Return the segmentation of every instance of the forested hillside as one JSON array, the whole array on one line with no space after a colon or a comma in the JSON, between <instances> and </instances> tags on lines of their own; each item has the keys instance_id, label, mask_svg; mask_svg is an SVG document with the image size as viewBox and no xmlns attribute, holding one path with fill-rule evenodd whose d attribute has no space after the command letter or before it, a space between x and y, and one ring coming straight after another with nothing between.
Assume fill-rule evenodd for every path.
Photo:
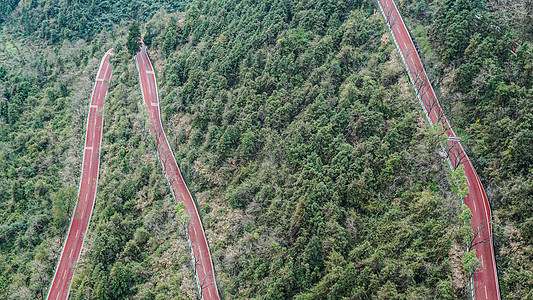
<instances>
[{"instance_id":1,"label":"forested hillside","mask_svg":"<svg viewBox=\"0 0 533 300\"><path fill-rule=\"evenodd\" d=\"M106 105L102 166L95 213L89 234L107 224L106 232L120 236L120 242L104 236L99 241L87 240L84 246L87 250L100 242L110 246L103 252L110 262L102 270L107 276L99 276L98 267L91 271L103 284L83 291L94 299L124 298L126 294L122 289L125 270L112 254L119 249L142 255L147 264L154 266L147 276L135 276L134 281L148 284L151 277L158 278L157 294L164 300L176 295L191 298L195 295L192 271L188 268L190 255L183 234L176 234L174 203L154 153L148 144L147 116L143 114L135 66L124 45L127 30L108 20L92 32L75 31L71 36L62 33L54 38L20 30L21 11L33 17L24 21L38 23L40 19L52 21L56 10L44 15L40 10L51 3L33 1L34 6L24 8L19 5L3 24L1 37L5 44L0 65L0 231L0 299L44 299L50 284L76 199L87 113L94 77L103 53L113 46L117 54L113 59L114 70L110 92ZM79 16L83 11L58 3L57 9ZM159 265L143 255L163 259L173 258L171 269L164 260ZM139 295L152 299L149 288L139 290ZM179 291L167 291L159 287L170 283ZM178 277L185 277L182 290L175 282ZM152 13L143 15L141 19L151 19ZM131 22L130 16L121 16L123 21ZM132 206L131 197L137 200L136 206ZM169 257L160 255L166 251L171 253ZM115 230L108 229L116 224ZM128 270L128 279L132 278ZM152 6L157 9L155 1Z\"/></svg>"},{"instance_id":2,"label":"forested hillside","mask_svg":"<svg viewBox=\"0 0 533 300\"><path fill-rule=\"evenodd\" d=\"M71 291L71 299L181 299L198 297L187 240L176 214L175 203L155 154L153 137L148 133L148 116L141 98L134 61L125 48L128 25L140 22L159 81L164 126L193 196L197 201L213 256L220 293L227 299L451 299L468 297L468 288L462 265L459 210L461 201L452 191L449 170L440 157L438 137L427 125L382 18L371 1L289 0L146 1L32 1L0 7L5 13L2 35L23 49L37 49L36 53L13 65L9 54L0 67L0 276L0 299L42 299L46 294L76 197L87 108L98 61L106 50L114 46L113 73L105 107L101 170L95 209ZM467 149L485 182L496 213L496 233L505 294L523 299L531 288L531 238L531 125L531 61L525 45L512 56L503 37L526 39L522 33L478 29L471 17L480 10L486 23L493 15L482 2L458 1L404 1L401 7L410 17L422 52L440 87L452 124L466 141ZM468 27L468 40L459 40L463 29Z\"/></svg>"},{"instance_id":3,"label":"forested hillside","mask_svg":"<svg viewBox=\"0 0 533 300\"><path fill-rule=\"evenodd\" d=\"M18 26L26 35L37 36L54 44L60 44L65 39L91 39L103 29L108 29L127 24L132 21L145 21L149 19L160 9L175 10L183 10L188 0L173 1L161 0L128 0L108 1L102 0L98 1L76 0L30 0L21 2L14 14L13 24ZM6 6L9 13L16 5L18 0L8 0Z\"/></svg>"},{"instance_id":4,"label":"forested hillside","mask_svg":"<svg viewBox=\"0 0 533 300\"><path fill-rule=\"evenodd\" d=\"M493 209L495 242L502 295L514 299L533 299L533 169L531 164L533 160L533 73L532 36L533 22L532 7L528 1L491 1L403 1L402 10L411 17L409 24L416 33L420 46L428 64L433 66L441 93L440 99L452 124L461 137L474 164L485 186Z\"/></svg>"},{"instance_id":5,"label":"forested hillside","mask_svg":"<svg viewBox=\"0 0 533 300\"><path fill-rule=\"evenodd\" d=\"M11 12L15 9L18 4L19 0L5 0L0 3L0 24L4 21L6 17L10 15Z\"/></svg>"},{"instance_id":6,"label":"forested hillside","mask_svg":"<svg viewBox=\"0 0 533 300\"><path fill-rule=\"evenodd\" d=\"M449 259L450 239L453 235L454 205L460 204L459 199L445 198L447 186L434 135L427 130L381 19L370 2L353 3L320 1L306 3L287 1L258 2L254 5L249 1L194 2L182 20L172 18L164 32L152 40L152 54L159 66L162 100L171 138L177 149L176 154L200 204L217 271L219 286L226 297L278 299L297 298L452 298L462 293L454 294Z\"/></svg>"}]
</instances>

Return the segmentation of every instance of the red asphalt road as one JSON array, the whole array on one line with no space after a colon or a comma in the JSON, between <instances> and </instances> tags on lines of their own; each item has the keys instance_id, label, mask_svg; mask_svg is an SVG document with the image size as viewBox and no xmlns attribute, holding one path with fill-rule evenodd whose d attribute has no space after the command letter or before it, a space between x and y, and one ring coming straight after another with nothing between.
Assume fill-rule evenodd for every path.
<instances>
[{"instance_id":1,"label":"red asphalt road","mask_svg":"<svg viewBox=\"0 0 533 300\"><path fill-rule=\"evenodd\" d=\"M202 224L195 204L181 174L174 156L162 127L160 115L160 109L155 74L146 50L146 46L143 45L140 52L135 56L139 73L143 98L148 108L151 125L150 129L156 139L157 148L160 159L172 188L173 193L176 199L185 203L185 209L190 217L190 222L188 228L188 232L193 253L195 260L195 266L198 283L201 288L202 299L220 299L216 283L212 260Z\"/></svg>"},{"instance_id":2,"label":"red asphalt road","mask_svg":"<svg viewBox=\"0 0 533 300\"><path fill-rule=\"evenodd\" d=\"M109 62L109 57L113 52L111 48L104 56L102 60L96 77L87 120L87 130L82 165L82 170L77 203L71 221L67 235L51 285L46 299L54 300L57 299L67 299L69 294L74 267L79 258L83 244L85 235L91 218L94 205L96 191L99 171L100 157L100 149L102 137L103 121L103 105L107 92L107 83L110 79L111 75L111 66Z\"/></svg>"},{"instance_id":3,"label":"red asphalt road","mask_svg":"<svg viewBox=\"0 0 533 300\"><path fill-rule=\"evenodd\" d=\"M471 209L473 215L471 225L474 231L479 231L479 236L475 241L488 241L475 246L477 257L481 263L480 269L474 273L474 281L475 299L500 299L500 294L493 248L490 207L485 193L478 176L459 141L452 141L455 135L442 110L411 38L393 0L379 0L380 5L389 24L409 70L411 78L418 90L423 104L432 124L441 123L444 127L447 136L453 138L446 149L454 168L464 163L469 193L464 203Z\"/></svg>"}]
</instances>

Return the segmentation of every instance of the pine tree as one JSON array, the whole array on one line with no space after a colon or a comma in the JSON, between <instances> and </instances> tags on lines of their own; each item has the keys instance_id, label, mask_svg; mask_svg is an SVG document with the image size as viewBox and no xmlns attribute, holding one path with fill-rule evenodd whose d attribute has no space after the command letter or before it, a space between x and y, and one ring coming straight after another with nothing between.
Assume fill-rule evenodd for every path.
<instances>
[{"instance_id":1,"label":"pine tree","mask_svg":"<svg viewBox=\"0 0 533 300\"><path fill-rule=\"evenodd\" d=\"M143 41L148 48L151 44L153 39L153 33L151 31L150 27L147 27L146 32L144 36Z\"/></svg>"},{"instance_id":2,"label":"pine tree","mask_svg":"<svg viewBox=\"0 0 533 300\"><path fill-rule=\"evenodd\" d=\"M141 35L140 30L140 28L137 22L133 22L129 28L129 36L128 34L127 44L128 52L133 56L140 51L141 42L140 39Z\"/></svg>"}]
</instances>

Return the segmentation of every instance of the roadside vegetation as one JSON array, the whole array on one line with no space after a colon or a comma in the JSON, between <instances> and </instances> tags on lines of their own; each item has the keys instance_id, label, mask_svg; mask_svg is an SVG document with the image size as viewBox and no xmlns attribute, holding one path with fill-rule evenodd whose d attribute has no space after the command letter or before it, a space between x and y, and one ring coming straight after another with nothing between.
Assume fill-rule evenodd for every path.
<instances>
[{"instance_id":1,"label":"roadside vegetation","mask_svg":"<svg viewBox=\"0 0 533 300\"><path fill-rule=\"evenodd\" d=\"M531 79L533 75L533 25L532 6L525 1L488 0L484 1L404 1L400 7L403 13L409 16L409 27L419 27L417 40L430 40L433 51L422 51L428 65L432 66L435 81L440 91L440 99L453 126L459 134L473 163L483 182L493 211L496 254L502 297L513 299L533 299L533 169L531 163L533 159L533 83Z\"/></svg>"}]
</instances>

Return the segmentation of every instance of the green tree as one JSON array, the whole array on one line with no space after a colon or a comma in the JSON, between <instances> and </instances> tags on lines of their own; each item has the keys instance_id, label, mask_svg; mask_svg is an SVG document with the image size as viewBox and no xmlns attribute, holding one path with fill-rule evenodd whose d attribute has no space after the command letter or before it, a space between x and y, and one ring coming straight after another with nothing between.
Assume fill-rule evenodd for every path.
<instances>
[{"instance_id":1,"label":"green tree","mask_svg":"<svg viewBox=\"0 0 533 300\"><path fill-rule=\"evenodd\" d=\"M109 277L109 290L114 299L123 299L127 298L130 283L132 278L130 273L127 267L122 262L118 261L112 266Z\"/></svg>"},{"instance_id":2,"label":"green tree","mask_svg":"<svg viewBox=\"0 0 533 300\"><path fill-rule=\"evenodd\" d=\"M461 212L459 216L459 220L460 218L462 225L461 223L460 231L459 233L464 245L470 245L472 242L473 237L474 239L474 233L470 225L472 217L472 213L470 209L466 204L462 204L461 207Z\"/></svg>"},{"instance_id":3,"label":"green tree","mask_svg":"<svg viewBox=\"0 0 533 300\"><path fill-rule=\"evenodd\" d=\"M480 265L480 261L477 259L476 255L476 251L474 248L473 250L465 252L465 253L462 260L464 273L470 276L478 269Z\"/></svg>"},{"instance_id":4,"label":"green tree","mask_svg":"<svg viewBox=\"0 0 533 300\"><path fill-rule=\"evenodd\" d=\"M146 30L146 32L143 39L144 44L148 47L152 44L153 36L153 34L150 27L147 27Z\"/></svg>"},{"instance_id":5,"label":"green tree","mask_svg":"<svg viewBox=\"0 0 533 300\"><path fill-rule=\"evenodd\" d=\"M457 168L456 169L451 171L451 179L452 193L458 197L462 199L466 198L469 193L468 184L467 186L467 181L464 169L464 165L462 165Z\"/></svg>"},{"instance_id":6,"label":"green tree","mask_svg":"<svg viewBox=\"0 0 533 300\"><path fill-rule=\"evenodd\" d=\"M133 22L130 26L129 28L129 32L126 46L127 44L128 51L131 56L133 56L139 52L140 50L141 42L140 40L141 36L139 24L137 22Z\"/></svg>"},{"instance_id":7,"label":"green tree","mask_svg":"<svg viewBox=\"0 0 533 300\"><path fill-rule=\"evenodd\" d=\"M72 187L68 187L70 188L60 190L53 195L52 200L52 222L54 226L60 230L63 230L68 223L72 207L71 208L72 204L76 201L76 196L75 191Z\"/></svg>"},{"instance_id":8,"label":"green tree","mask_svg":"<svg viewBox=\"0 0 533 300\"><path fill-rule=\"evenodd\" d=\"M181 31L178 25L178 21L175 17L171 17L166 27L164 35L163 50L168 54L173 51L176 47L178 42L178 36L180 35Z\"/></svg>"},{"instance_id":9,"label":"green tree","mask_svg":"<svg viewBox=\"0 0 533 300\"><path fill-rule=\"evenodd\" d=\"M3 80L4 78L7 74L7 70L4 65L3 63L1 66L0 64L0 80Z\"/></svg>"},{"instance_id":10,"label":"green tree","mask_svg":"<svg viewBox=\"0 0 533 300\"><path fill-rule=\"evenodd\" d=\"M178 225L178 229L186 228L190 221L190 217L186 211L185 208L185 203L183 202L178 202L178 203L175 207L176 217Z\"/></svg>"}]
</instances>

